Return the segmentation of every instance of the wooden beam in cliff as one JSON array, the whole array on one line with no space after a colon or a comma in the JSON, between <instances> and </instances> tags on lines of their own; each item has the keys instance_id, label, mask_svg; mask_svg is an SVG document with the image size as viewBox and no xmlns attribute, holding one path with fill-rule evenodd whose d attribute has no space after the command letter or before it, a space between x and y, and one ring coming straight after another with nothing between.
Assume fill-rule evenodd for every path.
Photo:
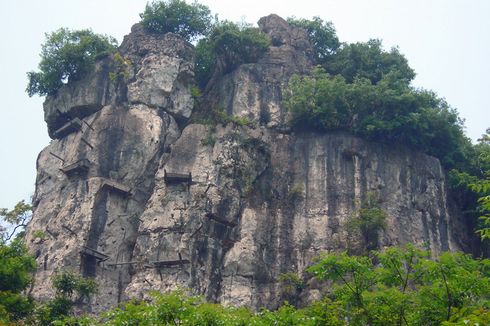
<instances>
[{"instance_id":1,"label":"wooden beam in cliff","mask_svg":"<svg viewBox=\"0 0 490 326\"><path fill-rule=\"evenodd\" d=\"M181 259L183 260L176 260L160 261L156 261L150 262L150 267L157 268L165 268L179 266L180 266L191 263L190 262L190 261L186 259Z\"/></svg>"},{"instance_id":2,"label":"wooden beam in cliff","mask_svg":"<svg viewBox=\"0 0 490 326\"><path fill-rule=\"evenodd\" d=\"M112 180L108 179L104 179L102 183L101 188L106 188L106 189L122 193L122 194L130 196L132 195L130 187L124 185Z\"/></svg>"},{"instance_id":3,"label":"wooden beam in cliff","mask_svg":"<svg viewBox=\"0 0 490 326\"><path fill-rule=\"evenodd\" d=\"M109 256L105 254L94 249L90 248L86 246L82 246L82 249L80 250L80 254L83 255L94 257L96 260L103 261L109 259Z\"/></svg>"},{"instance_id":4,"label":"wooden beam in cliff","mask_svg":"<svg viewBox=\"0 0 490 326\"><path fill-rule=\"evenodd\" d=\"M60 170L68 176L76 174L82 174L87 173L90 167L90 161L87 159L82 159L75 162L61 167Z\"/></svg>"},{"instance_id":5,"label":"wooden beam in cliff","mask_svg":"<svg viewBox=\"0 0 490 326\"><path fill-rule=\"evenodd\" d=\"M192 176L190 172L188 174L172 173L168 173L164 168L164 179L166 184L170 184L187 183L190 185L192 182Z\"/></svg>"},{"instance_id":6,"label":"wooden beam in cliff","mask_svg":"<svg viewBox=\"0 0 490 326\"><path fill-rule=\"evenodd\" d=\"M74 118L65 124L54 132L54 136L57 138L62 138L66 136L71 133L76 132L81 130L82 126L82 121L78 118Z\"/></svg>"}]
</instances>

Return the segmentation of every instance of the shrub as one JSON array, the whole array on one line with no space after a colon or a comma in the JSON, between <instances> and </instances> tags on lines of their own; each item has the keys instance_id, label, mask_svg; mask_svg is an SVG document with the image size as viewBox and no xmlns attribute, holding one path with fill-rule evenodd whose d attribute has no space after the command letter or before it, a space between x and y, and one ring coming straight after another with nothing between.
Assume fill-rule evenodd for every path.
<instances>
[{"instance_id":1,"label":"shrub","mask_svg":"<svg viewBox=\"0 0 490 326\"><path fill-rule=\"evenodd\" d=\"M241 64L256 62L263 55L270 45L270 41L266 34L265 34L258 29L249 25L241 25L228 21L223 21L216 24L213 28L209 36L199 41L196 47L196 69L195 67L196 78L200 87L204 88L214 72L218 71L221 74L229 73Z\"/></svg>"},{"instance_id":2,"label":"shrub","mask_svg":"<svg viewBox=\"0 0 490 326\"><path fill-rule=\"evenodd\" d=\"M89 30L80 30L72 31L66 28L62 28L54 32L46 35L46 42L42 45L41 60L38 67L40 72L28 72L28 84L26 91L30 97L38 93L40 96L53 95L67 82L79 79L92 69L94 64L97 59L114 51L116 47L117 43L115 39L108 36L96 34Z\"/></svg>"},{"instance_id":3,"label":"shrub","mask_svg":"<svg viewBox=\"0 0 490 326\"><path fill-rule=\"evenodd\" d=\"M379 199L374 193L368 192L365 200L361 203L361 208L350 217L347 221L347 227L348 231L359 231L362 237L366 251L377 249L378 245L379 231L386 229L386 214L379 206Z\"/></svg>"},{"instance_id":4,"label":"shrub","mask_svg":"<svg viewBox=\"0 0 490 326\"><path fill-rule=\"evenodd\" d=\"M320 17L315 17L311 20L305 19L297 19L293 17L288 18L288 23L292 26L303 27L307 32L311 42L315 50L316 58L318 64L324 64L332 54L334 54L340 45L335 29L332 23L327 21L323 21Z\"/></svg>"},{"instance_id":5,"label":"shrub","mask_svg":"<svg viewBox=\"0 0 490 326\"><path fill-rule=\"evenodd\" d=\"M210 10L207 6L195 2L189 6L184 0L170 0L166 1L154 1L150 4L147 4L144 12L140 14L142 24L146 30L150 32L163 34L171 32L180 35L186 40L191 41L207 33L212 23L212 18Z\"/></svg>"}]
</instances>

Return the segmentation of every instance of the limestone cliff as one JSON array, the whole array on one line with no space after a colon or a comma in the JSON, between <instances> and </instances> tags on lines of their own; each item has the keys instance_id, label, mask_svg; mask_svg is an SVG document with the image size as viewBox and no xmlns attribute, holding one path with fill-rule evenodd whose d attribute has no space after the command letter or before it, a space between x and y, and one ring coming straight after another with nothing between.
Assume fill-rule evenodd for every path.
<instances>
[{"instance_id":1,"label":"limestone cliff","mask_svg":"<svg viewBox=\"0 0 490 326\"><path fill-rule=\"evenodd\" d=\"M99 61L95 71L82 80L63 87L56 96L47 98L44 105L45 117L53 141L38 156L33 219L28 228L27 240L39 263L32 294L43 299L52 295L49 278L58 269L70 269L95 278L99 285L99 293L91 300L90 309L100 311L131 297L143 298L149 291L186 287L222 303L273 307L285 298L277 278L282 272L301 274L319 252L348 248L360 242L345 229L346 219L355 212L368 193L376 193L381 199L381 208L388 214L387 229L380 234L379 246L413 243L429 247L435 254L444 250L468 250L469 234L459 213L452 207L446 191L445 174L437 159L406 149L371 143L344 133L292 133L287 126L287 113L281 103L284 86L293 73L305 73L312 67L311 48L305 31L290 26L278 16L272 15L259 20L259 27L270 36L273 45L257 63L245 64L213 81L197 108L191 95L193 80L193 47L176 35L148 35L136 24L118 51L127 64L121 65L113 56ZM213 127L192 122L192 114L202 114L215 106L221 106L229 115L245 117L253 123L249 127L231 123ZM315 284L310 284L304 292L305 299L316 297ZM116 69L124 69L124 78L114 77Z\"/></svg>"}]
</instances>

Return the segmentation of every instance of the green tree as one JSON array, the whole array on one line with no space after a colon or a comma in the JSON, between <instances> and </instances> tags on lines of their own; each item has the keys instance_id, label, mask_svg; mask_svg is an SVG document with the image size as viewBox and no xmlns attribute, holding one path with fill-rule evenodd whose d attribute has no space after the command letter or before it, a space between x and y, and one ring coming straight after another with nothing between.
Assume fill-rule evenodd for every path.
<instances>
[{"instance_id":1,"label":"green tree","mask_svg":"<svg viewBox=\"0 0 490 326\"><path fill-rule=\"evenodd\" d=\"M70 315L74 304L88 298L93 294L97 292L97 285L93 279L85 278L71 272L63 271L54 275L52 279L52 283L56 293L55 298L37 308L35 319L35 323L41 325L50 325L57 321L63 322L63 320L70 321Z\"/></svg>"},{"instance_id":2,"label":"green tree","mask_svg":"<svg viewBox=\"0 0 490 326\"><path fill-rule=\"evenodd\" d=\"M20 237L18 237L9 243L0 242L0 323L20 320L26 317L30 314L34 307L32 299L22 294L31 282L33 273L35 269L36 265L34 258L30 256Z\"/></svg>"},{"instance_id":3,"label":"green tree","mask_svg":"<svg viewBox=\"0 0 490 326\"><path fill-rule=\"evenodd\" d=\"M331 291L326 294L331 301L339 305L332 310L340 314L340 318L345 318L349 324L362 325L438 325L444 322L462 318L480 311L483 319L490 303L490 260L477 260L460 253L443 253L436 259L431 259L429 253L408 245L406 248L390 248L383 252L376 252L374 258L350 256L345 253L335 253L324 255L308 269L318 279L333 282Z\"/></svg>"},{"instance_id":4,"label":"green tree","mask_svg":"<svg viewBox=\"0 0 490 326\"><path fill-rule=\"evenodd\" d=\"M270 44L269 38L257 28L244 24L240 25L229 21L222 21L215 24L208 37L201 39L196 46L196 79L200 87L204 88L213 75L219 76L230 72L242 64L256 62L265 52Z\"/></svg>"},{"instance_id":5,"label":"green tree","mask_svg":"<svg viewBox=\"0 0 490 326\"><path fill-rule=\"evenodd\" d=\"M393 48L388 52L383 50L382 42L376 39L372 39L367 42L361 43L344 44L337 50L335 54L329 57L325 64L325 69L330 73L334 75L340 74L345 78L347 82L352 83L357 78L368 78L374 85L378 82L387 74L392 71L397 71L404 80L411 81L415 76L415 72L410 68L406 59L397 48Z\"/></svg>"},{"instance_id":6,"label":"green tree","mask_svg":"<svg viewBox=\"0 0 490 326\"><path fill-rule=\"evenodd\" d=\"M18 202L12 210L8 210L7 208L0 208L0 220L5 223L11 231L7 231L7 228L0 226L0 242L6 242L12 239L14 235L18 232L23 232L27 224L30 220L32 215L32 206L23 200Z\"/></svg>"},{"instance_id":7,"label":"green tree","mask_svg":"<svg viewBox=\"0 0 490 326\"><path fill-rule=\"evenodd\" d=\"M184 0L169 0L167 1L154 1L150 4L147 4L144 12L140 14L141 22L146 30L155 33L165 34L170 32L180 35L189 42L207 33L212 25L213 21L210 10L207 6L195 2L189 5Z\"/></svg>"},{"instance_id":8,"label":"green tree","mask_svg":"<svg viewBox=\"0 0 490 326\"><path fill-rule=\"evenodd\" d=\"M332 22L324 21L319 17L315 17L311 20L305 19L299 19L292 17L287 20L290 25L304 28L308 34L311 42L315 50L315 52L317 63L322 65L327 63L329 58L335 53L340 46L339 40Z\"/></svg>"},{"instance_id":9,"label":"green tree","mask_svg":"<svg viewBox=\"0 0 490 326\"><path fill-rule=\"evenodd\" d=\"M377 282L377 276L373 268L372 262L370 258L363 256L350 256L345 253L339 254L328 254L321 256L317 262L306 270L311 273L320 280L330 280L334 282L332 289L332 297L339 301L344 305L349 308L349 323L360 325L369 324L373 321L369 313L364 294Z\"/></svg>"},{"instance_id":10,"label":"green tree","mask_svg":"<svg viewBox=\"0 0 490 326\"><path fill-rule=\"evenodd\" d=\"M61 28L56 31L46 35L46 40L42 47L41 55L41 60L38 67L40 72L28 72L28 84L26 91L30 97L36 94L41 96L50 95L54 95L65 83L79 79L92 69L94 64L97 59L114 51L117 45L117 41L113 38L105 35L95 34L90 30L78 30L72 31L66 28Z\"/></svg>"}]
</instances>

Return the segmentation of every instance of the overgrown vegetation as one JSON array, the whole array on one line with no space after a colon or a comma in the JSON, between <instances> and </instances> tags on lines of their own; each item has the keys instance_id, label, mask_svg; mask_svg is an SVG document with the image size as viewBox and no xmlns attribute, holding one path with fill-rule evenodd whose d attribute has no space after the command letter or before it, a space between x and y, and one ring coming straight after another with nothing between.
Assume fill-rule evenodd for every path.
<instances>
[{"instance_id":1,"label":"overgrown vegetation","mask_svg":"<svg viewBox=\"0 0 490 326\"><path fill-rule=\"evenodd\" d=\"M315 17L311 20L300 18L293 18L288 18L288 23L293 26L304 28L308 34L315 51L316 59L318 64L325 64L338 49L341 46L333 24L327 21L323 21L320 17Z\"/></svg>"},{"instance_id":2,"label":"overgrown vegetation","mask_svg":"<svg viewBox=\"0 0 490 326\"><path fill-rule=\"evenodd\" d=\"M46 40L42 47L41 55L41 60L38 67L40 72L28 72L28 85L26 91L30 97L36 94L41 96L54 95L66 82L77 80L93 69L93 65L97 59L113 52L117 45L117 41L111 37L94 33L90 30L78 30L72 31L66 28L61 28L56 31L46 35Z\"/></svg>"},{"instance_id":3,"label":"overgrown vegetation","mask_svg":"<svg viewBox=\"0 0 490 326\"><path fill-rule=\"evenodd\" d=\"M177 34L181 36L188 41L192 41L199 37L207 34L213 22L213 18L208 7L196 2L189 4L182 0L170 0L166 1L155 1L147 4L144 12L140 14L142 24L147 31L154 33L164 34L169 32Z\"/></svg>"},{"instance_id":4,"label":"overgrown vegetation","mask_svg":"<svg viewBox=\"0 0 490 326\"><path fill-rule=\"evenodd\" d=\"M294 75L290 80L285 101L285 105L291 113L291 124L294 129L324 131L345 130L366 139L387 143L409 146L439 158L446 167L453 167L463 164L465 148L469 145L469 141L464 135L462 122L455 110L450 108L444 100L438 98L431 92L412 88L406 78L396 71L390 71L375 84L371 80L364 78L356 78L351 84L341 75L332 76L322 68L316 68L307 76Z\"/></svg>"},{"instance_id":5,"label":"overgrown vegetation","mask_svg":"<svg viewBox=\"0 0 490 326\"><path fill-rule=\"evenodd\" d=\"M458 203L463 209L468 220L477 219L476 228L478 233L484 241L484 245L488 245L490 237L490 127L475 146L472 146L467 149L465 165L458 169L452 169L449 173L449 182L451 187L458 195Z\"/></svg>"},{"instance_id":6,"label":"overgrown vegetation","mask_svg":"<svg viewBox=\"0 0 490 326\"><path fill-rule=\"evenodd\" d=\"M475 259L461 253L443 253L436 259L430 258L430 253L410 246L403 248L394 248L372 252L370 256L350 256L345 253L331 253L320 256L307 270L308 278L330 284L320 300L311 303L303 308L297 308L286 302L278 309L274 311L263 309L255 313L246 308L227 307L207 302L200 297L192 296L181 290L165 294L154 292L151 300L128 302L95 318L67 317L64 309L66 301L55 299L44 307L58 308L65 313L60 314L58 319L39 319L44 315L37 313L36 321L27 319L28 323L39 325L127 325L314 325L467 325L486 325L490 317L490 261ZM70 300L76 288L75 276L68 274L59 274L54 281L58 299ZM291 291L295 296L307 286L306 281L292 272L280 275L279 281L284 284L285 291Z\"/></svg>"},{"instance_id":7,"label":"overgrown vegetation","mask_svg":"<svg viewBox=\"0 0 490 326\"><path fill-rule=\"evenodd\" d=\"M121 81L128 79L130 75L130 71L132 67L132 64L129 58L123 57L119 52L115 52L112 58L111 70L109 73L109 77L110 81L116 84Z\"/></svg>"},{"instance_id":8,"label":"overgrown vegetation","mask_svg":"<svg viewBox=\"0 0 490 326\"><path fill-rule=\"evenodd\" d=\"M195 74L198 85L203 89L214 74L219 75L228 73L241 64L255 62L265 53L270 43L268 37L257 28L246 24L238 24L225 20L215 24L208 36L200 40L196 46L196 59Z\"/></svg>"},{"instance_id":9,"label":"overgrown vegetation","mask_svg":"<svg viewBox=\"0 0 490 326\"><path fill-rule=\"evenodd\" d=\"M335 300L340 306L338 318L354 325L439 325L443 323L447 325L457 324L474 311L480 311L482 322L489 317L490 291L490 260L474 260L470 256L458 253L443 253L438 259L430 259L429 253L410 246L402 249L393 247L383 252L373 252L373 259L365 256L349 256L345 254L328 254L321 258L318 262L308 269L318 279L334 282L331 292L326 296L331 300Z\"/></svg>"}]
</instances>

